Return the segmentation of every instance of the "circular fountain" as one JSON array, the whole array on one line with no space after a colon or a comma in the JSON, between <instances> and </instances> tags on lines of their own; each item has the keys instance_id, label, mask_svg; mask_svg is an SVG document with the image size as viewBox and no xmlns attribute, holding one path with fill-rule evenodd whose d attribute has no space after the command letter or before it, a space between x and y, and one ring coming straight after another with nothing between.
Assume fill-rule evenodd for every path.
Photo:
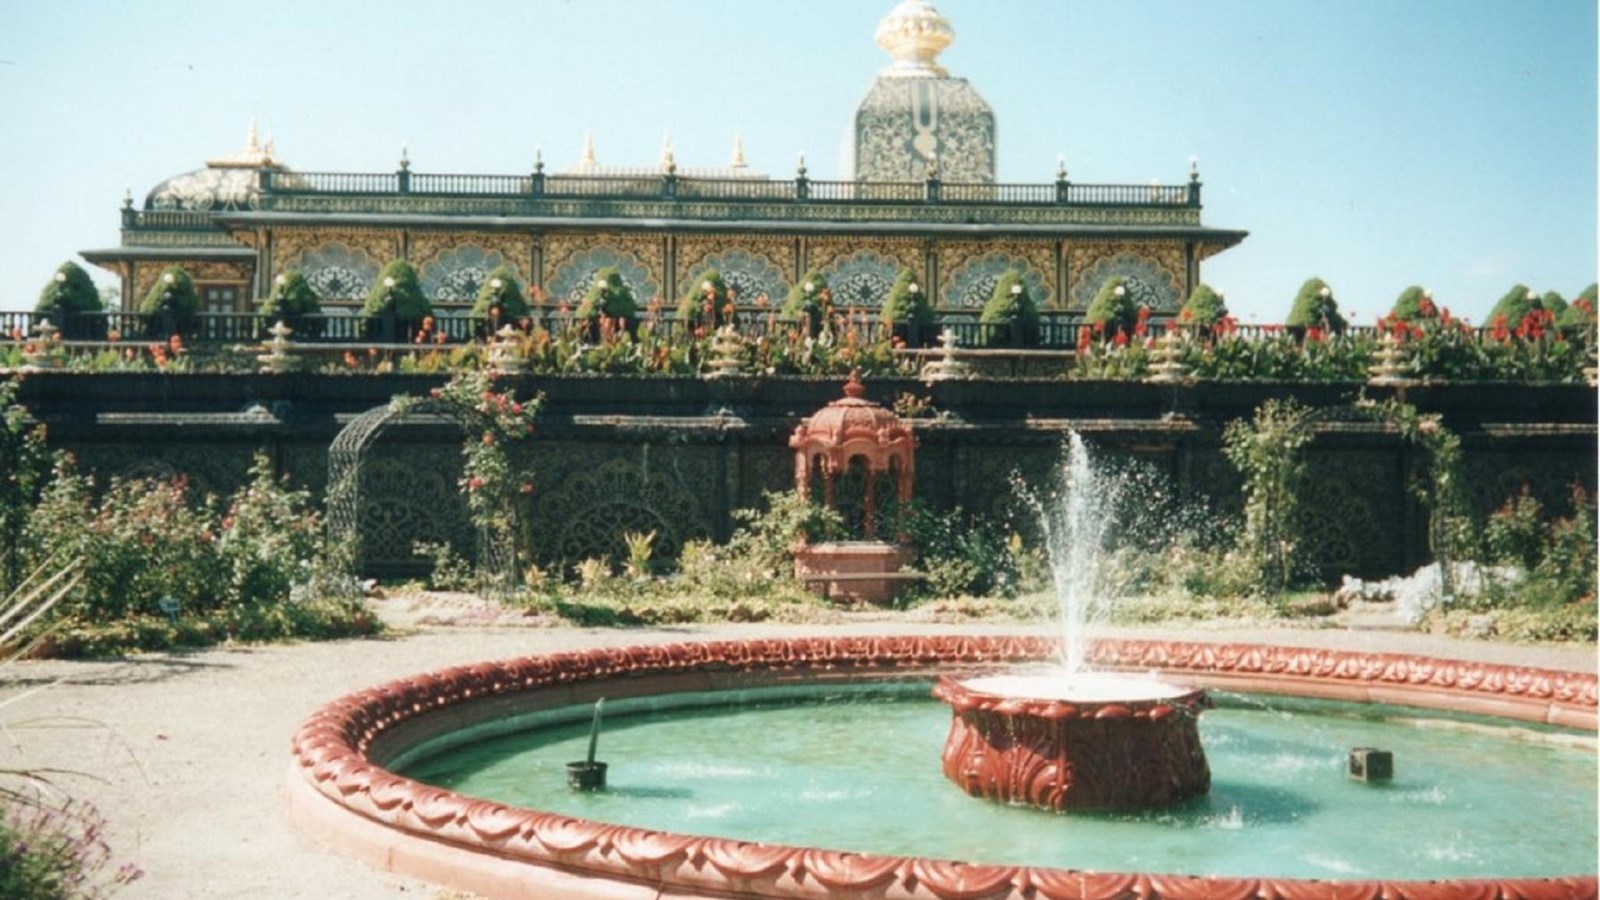
<instances>
[{"instance_id":1,"label":"circular fountain","mask_svg":"<svg viewBox=\"0 0 1600 900\"><path fill-rule=\"evenodd\" d=\"M1042 663L1058 656L1058 642L1035 637L916 637L779 639L598 649L458 667L398 681L340 699L316 712L295 736L288 794L293 819L334 847L379 867L490 896L815 898L824 897L1026 900L1129 896L1180 898L1330 896L1413 898L1597 895L1593 870L1562 875L1411 880L1374 874L1339 881L1261 874L1148 874L1013 863L982 863L773 843L624 825L573 814L529 809L458 793L394 773L401 760L466 740L533 727L525 717L572 709L574 722L587 722L595 699L606 696L608 705L632 698L918 679ZM1088 647L1088 661L1098 669L1134 673L1158 671L1172 681L1218 690L1430 708L1594 731L1598 701L1595 675L1396 655L1304 648L1155 641L1101 641ZM770 811L785 802L774 797L763 802ZM1040 817L1040 826L1071 817Z\"/></svg>"}]
</instances>

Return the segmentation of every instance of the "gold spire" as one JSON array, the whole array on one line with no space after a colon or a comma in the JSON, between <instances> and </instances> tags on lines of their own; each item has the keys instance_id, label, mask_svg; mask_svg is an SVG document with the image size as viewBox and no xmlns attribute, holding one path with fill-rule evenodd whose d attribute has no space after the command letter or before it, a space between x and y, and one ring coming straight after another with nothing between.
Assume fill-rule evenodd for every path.
<instances>
[{"instance_id":1,"label":"gold spire","mask_svg":"<svg viewBox=\"0 0 1600 900\"><path fill-rule=\"evenodd\" d=\"M591 170L598 167L594 139L592 131L586 131L584 141L581 158L578 166L579 170Z\"/></svg>"},{"instance_id":2,"label":"gold spire","mask_svg":"<svg viewBox=\"0 0 1600 900\"><path fill-rule=\"evenodd\" d=\"M274 142L269 138L264 148L261 143L257 121L253 116L250 121L245 148L238 152L207 160L206 166L216 168L276 168L282 166L276 157Z\"/></svg>"},{"instance_id":3,"label":"gold spire","mask_svg":"<svg viewBox=\"0 0 1600 900\"><path fill-rule=\"evenodd\" d=\"M734 143L732 157L730 166L735 169L743 169L748 167L745 152L740 133L736 131L734 135Z\"/></svg>"},{"instance_id":4,"label":"gold spire","mask_svg":"<svg viewBox=\"0 0 1600 900\"><path fill-rule=\"evenodd\" d=\"M924 78L947 77L947 71L936 63L938 55L954 41L954 31L946 18L927 0L901 0L879 24L875 40L895 61L879 74L884 77Z\"/></svg>"}]
</instances>

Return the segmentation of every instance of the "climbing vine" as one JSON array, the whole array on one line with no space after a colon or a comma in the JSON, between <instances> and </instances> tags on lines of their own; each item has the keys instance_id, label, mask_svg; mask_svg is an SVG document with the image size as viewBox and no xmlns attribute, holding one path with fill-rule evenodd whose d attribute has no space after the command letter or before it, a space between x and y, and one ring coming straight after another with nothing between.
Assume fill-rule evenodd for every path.
<instances>
[{"instance_id":1,"label":"climbing vine","mask_svg":"<svg viewBox=\"0 0 1600 900\"><path fill-rule=\"evenodd\" d=\"M1397 429L1403 439L1423 450L1427 457L1425 474L1412 480L1410 488L1417 500L1428 512L1427 536L1429 549L1439 566L1442 591L1446 597L1454 594L1453 565L1465 543L1470 527L1469 506L1462 475L1462 456L1460 438L1443 425L1440 414L1422 414L1414 406L1391 399L1373 407L1378 418Z\"/></svg>"},{"instance_id":2,"label":"climbing vine","mask_svg":"<svg viewBox=\"0 0 1600 900\"><path fill-rule=\"evenodd\" d=\"M1311 421L1314 411L1293 399L1266 401L1257 409L1253 421L1235 420L1224 431L1224 452L1243 478L1245 524L1240 544L1260 574L1260 582L1268 594L1278 594L1291 583L1297 565L1296 553L1300 538L1296 523L1297 493L1304 479L1306 466L1301 452L1312 438Z\"/></svg>"},{"instance_id":3,"label":"climbing vine","mask_svg":"<svg viewBox=\"0 0 1600 900\"><path fill-rule=\"evenodd\" d=\"M520 400L515 390L498 388L492 371L470 371L459 374L444 386L431 390L427 401L407 395L396 396L389 407L397 416L424 405L430 411L450 417L462 425L465 435L463 445L463 471L458 485L467 502L470 521L486 539L484 547L497 556L508 553L509 557L487 567L480 559L480 569L498 569L501 575L515 572L515 544L522 508L534 490L530 474L513 463L509 448L532 437L536 430L535 419L544 401L543 394Z\"/></svg>"}]
</instances>

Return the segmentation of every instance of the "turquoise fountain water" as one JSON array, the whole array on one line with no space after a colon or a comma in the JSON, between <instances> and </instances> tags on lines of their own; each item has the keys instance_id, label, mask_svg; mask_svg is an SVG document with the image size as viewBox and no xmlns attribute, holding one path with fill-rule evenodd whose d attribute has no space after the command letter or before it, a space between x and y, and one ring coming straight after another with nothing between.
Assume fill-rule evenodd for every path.
<instances>
[{"instance_id":1,"label":"turquoise fountain water","mask_svg":"<svg viewBox=\"0 0 1600 900\"><path fill-rule=\"evenodd\" d=\"M624 715L618 703L601 746L614 765L609 792L579 795L564 788L563 764L582 755L587 738L586 709L571 723L486 741L414 762L404 774L470 795L607 822L794 845L1074 868L1330 878L1420 878L1559 874L1592 870L1596 837L1596 768L1592 741L1557 733L1477 724L1413 710L1287 700L1256 701L1226 696L1200 722L1214 777L1210 794L1166 809L1130 814L1054 815L971 799L942 779L937 761L949 720L948 708L926 700L926 684L914 684L892 696L818 688L812 701L746 702ZM1348 747L1383 746L1397 752L1397 777L1385 787L1352 782L1342 772Z\"/></svg>"}]
</instances>

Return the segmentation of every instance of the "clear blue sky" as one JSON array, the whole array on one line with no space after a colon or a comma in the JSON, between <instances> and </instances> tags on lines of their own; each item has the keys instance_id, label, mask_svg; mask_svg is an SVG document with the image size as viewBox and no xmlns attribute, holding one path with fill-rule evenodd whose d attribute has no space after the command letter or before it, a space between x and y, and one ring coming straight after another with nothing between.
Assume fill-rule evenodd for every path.
<instances>
[{"instance_id":1,"label":"clear blue sky","mask_svg":"<svg viewBox=\"0 0 1600 900\"><path fill-rule=\"evenodd\" d=\"M1245 320L1280 321L1302 280L1321 275L1362 322L1385 309L1408 283L1426 284L1452 310L1478 320L1513 282L1572 295L1596 278L1596 2L1578 0L937 0L958 34L942 62L980 88L998 115L1001 180L1047 182L1065 153L1075 182L1179 182L1196 155L1206 184L1206 224L1251 231L1245 243L1207 263L1203 275ZM670 131L680 165L724 164L737 128L753 165L787 178L801 149L816 176L831 175L850 115L886 58L871 39L891 0L563 0L218 3L9 0L0 14L0 308L28 308L55 266L78 250L115 245L121 191L130 185L138 201L158 181L241 147L252 114L276 137L280 157L299 170L391 171L404 141L419 172L527 172L536 145L554 170L576 161L585 129L594 131L602 164L650 164Z\"/></svg>"}]
</instances>

